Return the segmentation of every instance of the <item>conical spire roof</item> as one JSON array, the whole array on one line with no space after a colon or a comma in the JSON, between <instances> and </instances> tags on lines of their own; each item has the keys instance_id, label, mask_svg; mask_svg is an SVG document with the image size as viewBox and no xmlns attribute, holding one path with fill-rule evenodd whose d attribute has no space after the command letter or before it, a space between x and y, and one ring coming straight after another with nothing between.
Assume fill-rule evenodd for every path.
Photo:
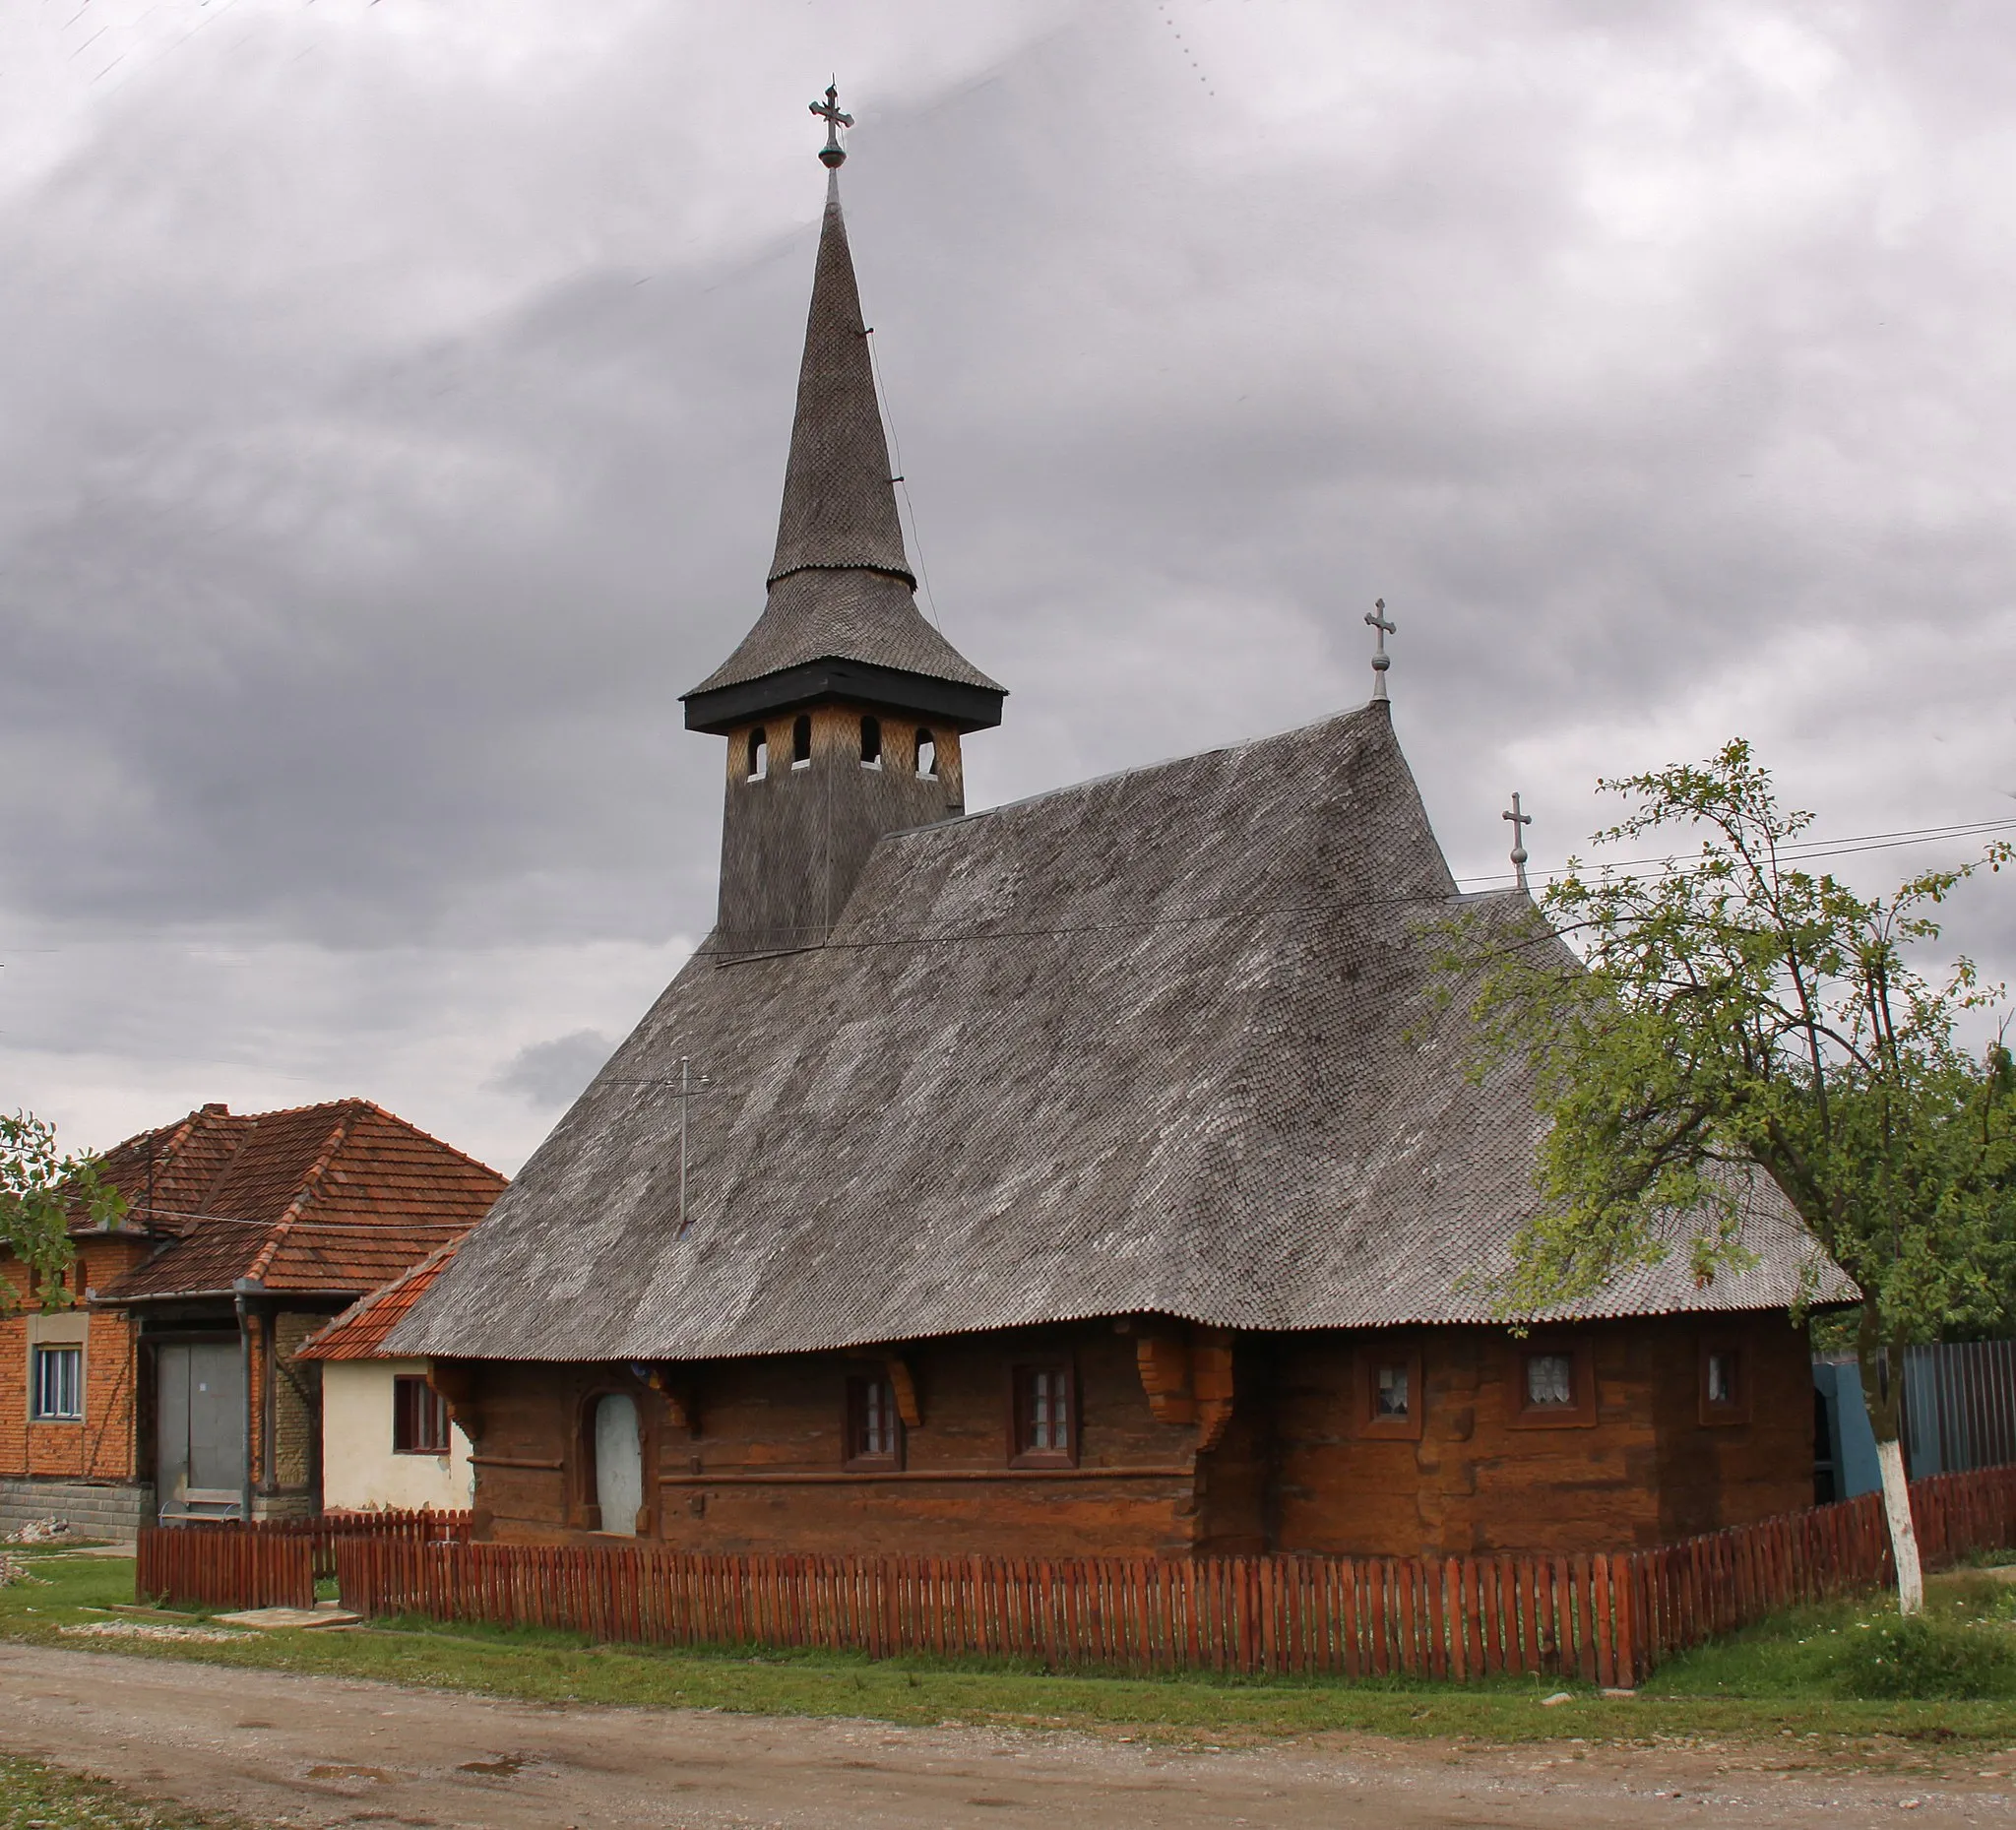
<instances>
[{"instance_id":1,"label":"conical spire roof","mask_svg":"<svg viewBox=\"0 0 2016 1830\"><path fill-rule=\"evenodd\" d=\"M868 345L839 194L837 170L830 172L777 540L769 584L805 569L865 568L888 573L914 587L898 517L888 447L876 394Z\"/></svg>"},{"instance_id":2,"label":"conical spire roof","mask_svg":"<svg viewBox=\"0 0 2016 1830\"><path fill-rule=\"evenodd\" d=\"M751 717L822 698L853 698L935 713L973 728L997 724L1004 689L965 660L919 612L897 510L893 475L835 171L830 170L776 546L765 610L729 660L684 697L688 728L722 730Z\"/></svg>"}]
</instances>

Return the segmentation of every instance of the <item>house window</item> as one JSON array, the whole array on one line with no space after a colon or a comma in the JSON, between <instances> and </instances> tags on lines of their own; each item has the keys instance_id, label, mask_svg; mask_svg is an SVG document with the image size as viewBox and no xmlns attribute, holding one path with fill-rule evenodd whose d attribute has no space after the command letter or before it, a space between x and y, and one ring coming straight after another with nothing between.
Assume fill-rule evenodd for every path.
<instances>
[{"instance_id":1,"label":"house window","mask_svg":"<svg viewBox=\"0 0 2016 1830\"><path fill-rule=\"evenodd\" d=\"M1511 1374L1512 1424L1521 1427L1592 1427L1597 1420L1593 1350L1585 1340L1555 1340L1515 1342Z\"/></svg>"},{"instance_id":2,"label":"house window","mask_svg":"<svg viewBox=\"0 0 2016 1830\"><path fill-rule=\"evenodd\" d=\"M34 1348L32 1373L32 1417L37 1420L81 1420L83 1414L83 1349L75 1345Z\"/></svg>"},{"instance_id":3,"label":"house window","mask_svg":"<svg viewBox=\"0 0 2016 1830\"><path fill-rule=\"evenodd\" d=\"M760 727L750 732L747 741L747 779L751 782L760 781L767 776L768 755L766 731Z\"/></svg>"},{"instance_id":4,"label":"house window","mask_svg":"<svg viewBox=\"0 0 2016 1830\"><path fill-rule=\"evenodd\" d=\"M1732 1340L1709 1338L1701 1342L1698 1378L1699 1421L1704 1425L1747 1423L1750 1417L1749 1384L1741 1345Z\"/></svg>"},{"instance_id":5,"label":"house window","mask_svg":"<svg viewBox=\"0 0 2016 1830\"><path fill-rule=\"evenodd\" d=\"M1053 1363L1016 1367L1013 1376L1012 1459L1016 1466L1070 1466L1076 1461L1076 1412L1074 1382L1068 1365Z\"/></svg>"},{"instance_id":6,"label":"house window","mask_svg":"<svg viewBox=\"0 0 2016 1830\"><path fill-rule=\"evenodd\" d=\"M792 769L809 768L812 757L812 724L808 715L800 715L794 720L792 729Z\"/></svg>"},{"instance_id":7,"label":"house window","mask_svg":"<svg viewBox=\"0 0 2016 1830\"><path fill-rule=\"evenodd\" d=\"M936 773L936 746L934 737L929 730L919 728L914 735L916 775L921 779L935 778Z\"/></svg>"},{"instance_id":8,"label":"house window","mask_svg":"<svg viewBox=\"0 0 2016 1830\"><path fill-rule=\"evenodd\" d=\"M879 720L873 717L865 716L860 719L860 759L862 767L879 770L882 766L882 735Z\"/></svg>"},{"instance_id":9,"label":"house window","mask_svg":"<svg viewBox=\"0 0 2016 1830\"><path fill-rule=\"evenodd\" d=\"M902 1423L897 1409L894 1385L886 1378L858 1377L848 1381L847 1465L850 1468L900 1468L903 1446Z\"/></svg>"},{"instance_id":10,"label":"house window","mask_svg":"<svg viewBox=\"0 0 2016 1830\"><path fill-rule=\"evenodd\" d=\"M439 1456L449 1454L449 1415L446 1403L423 1376L401 1375L394 1378L393 1399L393 1448L395 1453Z\"/></svg>"},{"instance_id":11,"label":"house window","mask_svg":"<svg viewBox=\"0 0 2016 1830\"><path fill-rule=\"evenodd\" d=\"M1420 1352L1407 1344L1388 1341L1368 1344L1358 1350L1355 1375L1357 1424L1360 1435L1419 1440L1421 1432L1424 1399Z\"/></svg>"}]
</instances>

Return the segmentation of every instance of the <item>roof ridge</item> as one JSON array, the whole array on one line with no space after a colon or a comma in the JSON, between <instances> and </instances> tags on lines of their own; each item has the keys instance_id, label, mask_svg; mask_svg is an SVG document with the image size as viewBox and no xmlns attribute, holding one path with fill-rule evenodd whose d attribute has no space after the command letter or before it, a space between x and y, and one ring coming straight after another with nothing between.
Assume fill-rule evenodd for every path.
<instances>
[{"instance_id":1,"label":"roof ridge","mask_svg":"<svg viewBox=\"0 0 2016 1830\"><path fill-rule=\"evenodd\" d=\"M369 1103L359 1100L341 1101L342 1114L336 1120L320 1154L301 1180L293 1198L270 1230L266 1240L245 1273L249 1280L260 1283L291 1230L292 1224L307 1207L336 1155L340 1151L358 1115L358 1109Z\"/></svg>"},{"instance_id":2,"label":"roof ridge","mask_svg":"<svg viewBox=\"0 0 2016 1830\"><path fill-rule=\"evenodd\" d=\"M374 1101L359 1099L354 1103L411 1135L441 1150L508 1185L509 1177L495 1168Z\"/></svg>"},{"instance_id":3,"label":"roof ridge","mask_svg":"<svg viewBox=\"0 0 2016 1830\"><path fill-rule=\"evenodd\" d=\"M1004 813L1171 768L1251 749L1376 713L1379 702L1369 700L1362 705L1259 735L1114 770L940 820L895 829L882 835L882 841L950 830ZM1375 717L1371 722L1381 724L1386 722Z\"/></svg>"}]
</instances>

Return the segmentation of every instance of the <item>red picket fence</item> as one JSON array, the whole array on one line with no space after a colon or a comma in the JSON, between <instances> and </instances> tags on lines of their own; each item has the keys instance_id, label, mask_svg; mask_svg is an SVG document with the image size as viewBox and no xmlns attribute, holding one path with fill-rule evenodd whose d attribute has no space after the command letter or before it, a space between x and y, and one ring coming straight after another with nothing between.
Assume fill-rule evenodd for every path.
<instances>
[{"instance_id":1,"label":"red picket fence","mask_svg":"<svg viewBox=\"0 0 2016 1830\"><path fill-rule=\"evenodd\" d=\"M1469 1678L1504 1672L1570 1674L1603 1684L1633 1685L1670 1654L1793 1605L1872 1587L1889 1579L1890 1559L1878 1499L1871 1495L1639 1552L1421 1558L1273 1556L1213 1559L696 1555L643 1545L554 1548L468 1543L468 1533L363 1514L329 1538L344 1605L366 1615L409 1614L578 1631L604 1641L801 1647L1014 1658L1047 1666ZM1913 1505L1926 1564L2016 1545L2016 1466L1943 1476L1913 1484ZM143 1534L143 1591L153 1540L180 1540L171 1552L200 1562L213 1546L218 1569L182 1574L160 1590L249 1606L260 1551L308 1558L306 1534L227 1527ZM233 1591L221 1568L233 1556L246 1590Z\"/></svg>"},{"instance_id":2,"label":"red picket fence","mask_svg":"<svg viewBox=\"0 0 2016 1830\"><path fill-rule=\"evenodd\" d=\"M335 1545L350 1538L417 1544L470 1543L472 1515L469 1510L449 1511L385 1509L370 1511L325 1513L315 1517L254 1521L252 1531L271 1536L305 1539L311 1546L317 1579L336 1576Z\"/></svg>"},{"instance_id":3,"label":"red picket fence","mask_svg":"<svg viewBox=\"0 0 2016 1830\"><path fill-rule=\"evenodd\" d=\"M314 1605L313 1546L307 1536L279 1534L233 1525L202 1525L188 1528L143 1528L137 1536L136 1600L160 1604L244 1609L280 1606L308 1608Z\"/></svg>"},{"instance_id":4,"label":"red picket fence","mask_svg":"<svg viewBox=\"0 0 2016 1830\"><path fill-rule=\"evenodd\" d=\"M251 1522L196 1522L139 1532L135 1590L142 1597L215 1607L313 1606L315 1581L336 1576L336 1544L357 1538L412 1545L470 1542L472 1513L388 1510Z\"/></svg>"}]
</instances>

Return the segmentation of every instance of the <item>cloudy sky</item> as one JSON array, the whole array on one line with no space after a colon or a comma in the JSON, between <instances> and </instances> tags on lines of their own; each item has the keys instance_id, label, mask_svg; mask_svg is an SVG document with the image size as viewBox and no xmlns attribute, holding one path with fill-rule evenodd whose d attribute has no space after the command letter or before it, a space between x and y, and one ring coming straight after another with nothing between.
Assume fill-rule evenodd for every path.
<instances>
[{"instance_id":1,"label":"cloudy sky","mask_svg":"<svg viewBox=\"0 0 2016 1830\"><path fill-rule=\"evenodd\" d=\"M675 697L720 662L761 607L822 188L807 102L836 71L856 125L843 190L933 602L948 636L1012 690L1005 726L968 745L974 806L1298 723L1362 699L1370 600L1394 613L1396 721L1457 872L1504 870L1506 793L1524 790L1536 866L1560 858L1600 818L1592 781L1749 735L1827 836L2016 817L2016 17L1999 5L1248 0L13 0L0 25L0 1103L34 1107L95 1146L213 1099L246 1110L358 1092L513 1169L707 927L719 832L717 740L684 733ZM2016 916L2006 876L1961 898L1954 939L2016 977ZM1950 843L1849 859L1865 885L1960 852Z\"/></svg>"}]
</instances>

